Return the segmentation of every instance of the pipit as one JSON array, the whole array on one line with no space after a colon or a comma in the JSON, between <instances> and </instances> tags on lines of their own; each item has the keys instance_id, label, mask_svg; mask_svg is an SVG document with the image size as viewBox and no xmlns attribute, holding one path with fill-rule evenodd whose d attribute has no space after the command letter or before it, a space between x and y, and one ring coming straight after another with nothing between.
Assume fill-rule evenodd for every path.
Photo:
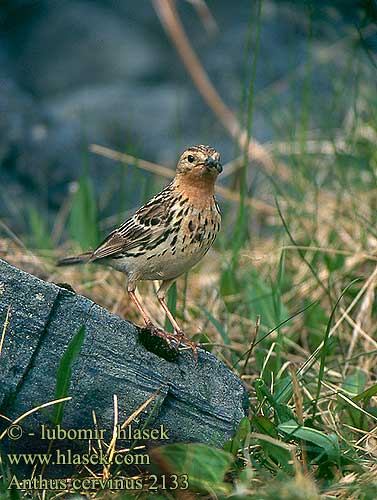
<instances>
[{"instance_id":1,"label":"pipit","mask_svg":"<svg viewBox=\"0 0 377 500\"><path fill-rule=\"evenodd\" d=\"M93 262L107 265L127 275L127 289L130 297L140 312L150 333L163 338L171 348L176 348L181 342L192 348L196 357L196 344L187 339L168 307L165 298L169 288L177 278L198 263L211 247L220 229L221 219L220 211L214 195L214 184L222 169L219 152L209 146L197 145L189 148L180 156L176 170L176 175L170 184L137 211L118 228L113 231L95 250L76 256L64 258L58 262L59 266ZM148 314L135 294L136 285L139 280L163 280L156 296L174 328L174 335L153 324Z\"/></svg>"}]
</instances>

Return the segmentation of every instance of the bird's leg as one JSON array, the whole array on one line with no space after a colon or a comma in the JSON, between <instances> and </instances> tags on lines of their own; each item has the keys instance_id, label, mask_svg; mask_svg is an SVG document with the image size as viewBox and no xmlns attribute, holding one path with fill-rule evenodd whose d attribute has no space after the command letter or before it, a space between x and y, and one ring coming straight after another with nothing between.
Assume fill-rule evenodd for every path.
<instances>
[{"instance_id":1,"label":"bird's leg","mask_svg":"<svg viewBox=\"0 0 377 500\"><path fill-rule=\"evenodd\" d=\"M129 290L128 292L131 299L135 304L139 311L141 313L146 324L147 325L151 323L149 316L145 310L143 306L136 296L135 291L133 290Z\"/></svg>"},{"instance_id":2,"label":"bird's leg","mask_svg":"<svg viewBox=\"0 0 377 500\"><path fill-rule=\"evenodd\" d=\"M162 329L153 324L148 314L145 310L141 302L137 298L135 293L135 289L128 289L128 292L131 299L135 304L139 311L142 315L147 327L150 331L152 335L158 336L164 339L169 346L169 347L174 348L177 341L174 335L170 334Z\"/></svg>"},{"instance_id":3,"label":"bird's leg","mask_svg":"<svg viewBox=\"0 0 377 500\"><path fill-rule=\"evenodd\" d=\"M175 280L167 280L162 282L162 284L157 293L157 296L160 303L173 327L179 341L184 343L190 347L193 351L196 358L197 356L197 344L189 340L185 335L183 331L178 324L176 320L171 312L168 307L165 300L166 294L168 290L174 281Z\"/></svg>"}]
</instances>

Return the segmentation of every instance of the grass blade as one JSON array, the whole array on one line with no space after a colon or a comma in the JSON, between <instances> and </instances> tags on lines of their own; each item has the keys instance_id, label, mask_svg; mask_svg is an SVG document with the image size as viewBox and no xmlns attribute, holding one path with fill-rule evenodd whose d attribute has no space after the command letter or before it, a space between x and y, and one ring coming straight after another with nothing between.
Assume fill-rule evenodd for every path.
<instances>
[{"instance_id":1,"label":"grass blade","mask_svg":"<svg viewBox=\"0 0 377 500\"><path fill-rule=\"evenodd\" d=\"M72 373L72 366L80 351L85 337L85 327L83 324L68 345L66 350L61 359L59 365L57 372L57 378L55 392L55 399L67 397L70 385ZM55 407L52 417L52 422L56 425L60 424L62 420L64 409L64 402Z\"/></svg>"}]
</instances>

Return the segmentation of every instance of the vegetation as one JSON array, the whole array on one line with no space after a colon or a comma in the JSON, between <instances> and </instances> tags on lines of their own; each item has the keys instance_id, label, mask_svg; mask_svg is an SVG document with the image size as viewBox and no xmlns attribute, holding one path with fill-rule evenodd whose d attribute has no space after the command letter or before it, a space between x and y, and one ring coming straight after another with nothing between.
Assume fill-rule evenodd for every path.
<instances>
[{"instance_id":1,"label":"vegetation","mask_svg":"<svg viewBox=\"0 0 377 500\"><path fill-rule=\"evenodd\" d=\"M377 196L376 183L377 161L377 101L375 89L376 70L370 60L364 60L354 32L344 43L347 56L343 74L334 75L333 101L325 104L311 86L311 77L316 68L312 60L295 77L302 85L302 99L291 108L273 109L273 94L260 96L270 105L271 120L283 141L265 146L266 155L274 159L257 166L242 140L237 140L238 160L224 167L224 182L230 192L222 192L223 230L214 248L201 264L171 290L170 303L188 334L225 363L241 377L250 394L250 413L241 423L235 437L220 450L198 444L165 446L153 452L158 473L189 474L191 491L205 498L306 499L349 498L371 500L377 498L377 375L375 369L377 358L377 307L375 296L377 281ZM1 241L2 255L12 263L56 282L69 282L76 290L123 317L141 322L124 291L123 278L114 272L101 269L73 268L55 269L55 257L95 244L108 223L101 221L100 203L92 187L89 157L86 171L60 213L52 231L34 209L30 216L30 233L23 239L25 247L10 237ZM258 40L253 34L249 39L244 96L241 100L246 137L251 138L255 72ZM146 306L156 320L163 326L165 319L155 299L155 284L146 283L141 286ZM317 106L321 106L323 117L322 129L310 130L310 113ZM192 498L183 491L167 490L155 498ZM128 473L114 467L96 473L100 477L117 477ZM346 108L341 94L345 79L352 89ZM331 117L335 113L342 117L342 128L333 128ZM263 15L253 17L249 33L259 33L255 18L260 24ZM35 498L58 498L57 492L37 492ZM156 165L155 192L164 183ZM90 493L97 498L107 498L107 493L100 490ZM112 493L115 498L132 498L131 493ZM128 163L141 167L140 163L128 158ZM68 235L68 240L61 246L62 234ZM13 490L8 498L19 498ZM120 169L130 168L120 161ZM5 484L2 496L8 495Z\"/></svg>"}]
</instances>

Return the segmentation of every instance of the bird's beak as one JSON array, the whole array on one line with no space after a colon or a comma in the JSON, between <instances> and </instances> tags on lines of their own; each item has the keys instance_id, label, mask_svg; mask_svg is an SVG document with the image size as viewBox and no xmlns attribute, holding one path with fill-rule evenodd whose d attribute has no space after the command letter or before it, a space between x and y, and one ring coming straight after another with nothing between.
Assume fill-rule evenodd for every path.
<instances>
[{"instance_id":1,"label":"bird's beak","mask_svg":"<svg viewBox=\"0 0 377 500\"><path fill-rule=\"evenodd\" d=\"M204 165L209 169L216 169L218 173L221 173L223 169L222 165L220 164L219 160L216 159L210 156L205 160Z\"/></svg>"}]
</instances>

